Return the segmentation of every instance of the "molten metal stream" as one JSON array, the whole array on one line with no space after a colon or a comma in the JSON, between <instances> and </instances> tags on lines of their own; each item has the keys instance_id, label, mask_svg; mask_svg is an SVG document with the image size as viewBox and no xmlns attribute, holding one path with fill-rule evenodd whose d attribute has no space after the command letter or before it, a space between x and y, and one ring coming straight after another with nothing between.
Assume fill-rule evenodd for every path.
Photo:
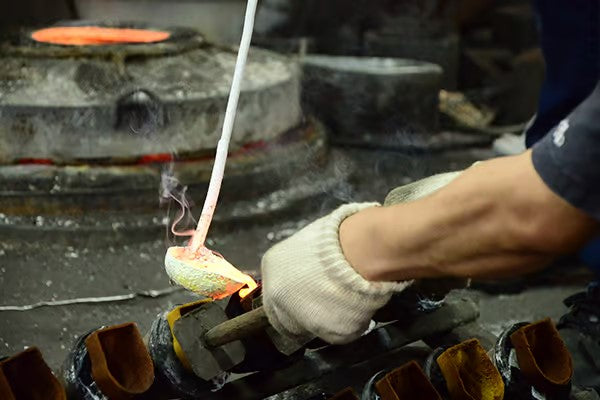
<instances>
[{"instance_id":1,"label":"molten metal stream","mask_svg":"<svg viewBox=\"0 0 600 400\"><path fill-rule=\"evenodd\" d=\"M208 190L199 221L196 230L184 252L174 254L180 260L192 263L196 266L213 271L233 280L246 283L249 288L240 290L240 297L244 297L257 286L252 278L238 270L206 247L205 242L217 203L225 168L228 153L228 149L231 136L241 88L241 84L251 40L257 4L257 0L248 0L243 30L229 97L225 114L221 137L217 145L216 154Z\"/></svg>"}]
</instances>

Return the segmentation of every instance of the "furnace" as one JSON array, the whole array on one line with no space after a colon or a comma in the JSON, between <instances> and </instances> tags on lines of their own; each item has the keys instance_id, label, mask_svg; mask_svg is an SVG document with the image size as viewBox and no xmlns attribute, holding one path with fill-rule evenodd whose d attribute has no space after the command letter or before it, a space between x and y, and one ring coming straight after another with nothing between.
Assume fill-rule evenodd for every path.
<instances>
[{"instance_id":1,"label":"furnace","mask_svg":"<svg viewBox=\"0 0 600 400\"><path fill-rule=\"evenodd\" d=\"M188 188L190 197L197 200L204 197L222 121L236 57L236 48L208 43L200 33L186 28L170 28L133 24L73 22L35 30L23 31L2 45L0 75L0 206L3 214L0 229L36 234L37 230L72 231L113 231L119 239L125 239L164 229L165 210L159 210L157 191L163 178L171 176ZM252 48L247 66L230 148L230 158L223 190L223 201L216 219L239 222L263 218L274 212L281 212L334 186L339 177L318 175L326 168L329 158L323 129L319 123L303 114L300 105L299 68L293 60L268 51ZM246 191L236 190L243 181Z\"/></svg>"}]
</instances>

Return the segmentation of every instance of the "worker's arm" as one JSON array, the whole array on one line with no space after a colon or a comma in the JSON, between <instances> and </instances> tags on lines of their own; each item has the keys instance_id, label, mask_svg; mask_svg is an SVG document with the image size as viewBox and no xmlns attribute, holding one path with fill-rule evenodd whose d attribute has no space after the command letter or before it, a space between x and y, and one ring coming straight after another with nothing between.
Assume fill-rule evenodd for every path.
<instances>
[{"instance_id":1,"label":"worker's arm","mask_svg":"<svg viewBox=\"0 0 600 400\"><path fill-rule=\"evenodd\" d=\"M350 216L340 225L340 242L344 255L358 273L370 281L402 280L451 276L480 278L501 277L521 275L541 267L556 256L577 249L599 228L593 219L571 205L551 191L538 175L531 161L531 150L521 155L482 162L468 169L447 186L422 200L388 207L371 208Z\"/></svg>"},{"instance_id":2,"label":"worker's arm","mask_svg":"<svg viewBox=\"0 0 600 400\"><path fill-rule=\"evenodd\" d=\"M387 207L378 207L374 204L349 204L316 221L268 251L263 258L263 303L270 321L276 329L291 336L315 335L333 343L348 342L365 331L374 312L386 303L394 292L404 290L414 279L449 276L484 278L520 275L542 267L556 256L575 250L599 230L600 213L600 84L587 99L530 151L518 156L495 159L477 164L457 176L452 174L429 178L395 190L396 196L403 203Z\"/></svg>"}]
</instances>

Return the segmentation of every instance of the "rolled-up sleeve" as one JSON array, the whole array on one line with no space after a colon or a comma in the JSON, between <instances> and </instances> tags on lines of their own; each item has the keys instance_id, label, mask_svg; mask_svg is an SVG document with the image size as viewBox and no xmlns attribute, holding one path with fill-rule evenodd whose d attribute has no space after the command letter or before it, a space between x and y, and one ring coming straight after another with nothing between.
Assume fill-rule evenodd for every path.
<instances>
[{"instance_id":1,"label":"rolled-up sleeve","mask_svg":"<svg viewBox=\"0 0 600 400\"><path fill-rule=\"evenodd\" d=\"M537 172L550 189L575 207L580 209L594 218L600 221L600 81L594 90L568 117L563 120L550 132L532 148L532 157L534 166Z\"/></svg>"}]
</instances>

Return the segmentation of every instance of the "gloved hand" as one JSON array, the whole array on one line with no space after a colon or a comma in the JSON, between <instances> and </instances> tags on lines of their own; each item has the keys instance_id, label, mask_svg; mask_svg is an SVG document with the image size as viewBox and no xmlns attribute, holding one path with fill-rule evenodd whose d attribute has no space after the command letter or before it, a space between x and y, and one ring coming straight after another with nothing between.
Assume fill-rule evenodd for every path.
<instances>
[{"instance_id":1,"label":"gloved hand","mask_svg":"<svg viewBox=\"0 0 600 400\"><path fill-rule=\"evenodd\" d=\"M285 335L300 340L306 340L315 336L334 344L347 343L361 336L369 326L373 314L388 302L394 292L401 291L410 285L413 281L395 282L375 282L366 280L356 272L343 255L339 239L339 227L344 219L365 208L379 206L379 203L351 203L340 207L328 215L313 222L289 238L272 247L262 258L263 304L270 322L276 330ZM437 190L458 176L458 172L436 175L393 190L387 197L385 204L389 205L419 199Z\"/></svg>"}]
</instances>

